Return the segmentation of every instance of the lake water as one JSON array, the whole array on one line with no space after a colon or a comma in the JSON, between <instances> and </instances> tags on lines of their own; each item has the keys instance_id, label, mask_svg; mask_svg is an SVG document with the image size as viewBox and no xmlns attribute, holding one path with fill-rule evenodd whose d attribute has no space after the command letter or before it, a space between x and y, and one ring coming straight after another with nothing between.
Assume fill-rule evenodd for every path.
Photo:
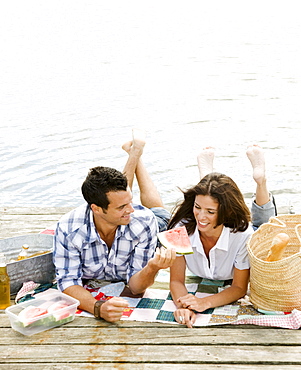
<instances>
[{"instance_id":1,"label":"lake water","mask_svg":"<svg viewBox=\"0 0 301 370\"><path fill-rule=\"evenodd\" d=\"M198 181L196 157L201 148L210 145L217 147L215 170L226 173L235 180L248 200L255 189L249 162L245 154L248 144L257 143L265 149L269 184L279 206L293 205L296 212L301 212L301 160L300 156L301 120L301 20L297 1L265 2L219 1L55 1L12 1L2 4L0 18L1 42L0 109L0 206L76 206L82 203L80 188L89 168L98 165L110 166L122 170L127 155L121 149L122 143L130 139L132 126L144 129L148 132L144 161L158 187L166 205L171 207L181 195L177 187L184 188Z\"/></svg>"}]
</instances>

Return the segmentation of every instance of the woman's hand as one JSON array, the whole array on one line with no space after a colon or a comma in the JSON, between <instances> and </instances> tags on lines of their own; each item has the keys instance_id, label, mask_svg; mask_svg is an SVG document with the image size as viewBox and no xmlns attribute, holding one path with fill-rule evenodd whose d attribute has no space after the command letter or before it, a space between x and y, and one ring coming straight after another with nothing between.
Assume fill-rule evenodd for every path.
<instances>
[{"instance_id":1,"label":"woman's hand","mask_svg":"<svg viewBox=\"0 0 301 370\"><path fill-rule=\"evenodd\" d=\"M207 299L205 298L198 298L196 297L192 294L188 294L184 296L179 298L178 299L177 301L182 304L182 307L185 308L199 312L202 312L210 308L210 305Z\"/></svg>"},{"instance_id":2,"label":"woman's hand","mask_svg":"<svg viewBox=\"0 0 301 370\"><path fill-rule=\"evenodd\" d=\"M179 324L183 324L187 325L188 328L192 328L193 325L196 319L196 314L192 311L188 309L183 308L179 308L174 312L174 316L176 320Z\"/></svg>"}]
</instances>

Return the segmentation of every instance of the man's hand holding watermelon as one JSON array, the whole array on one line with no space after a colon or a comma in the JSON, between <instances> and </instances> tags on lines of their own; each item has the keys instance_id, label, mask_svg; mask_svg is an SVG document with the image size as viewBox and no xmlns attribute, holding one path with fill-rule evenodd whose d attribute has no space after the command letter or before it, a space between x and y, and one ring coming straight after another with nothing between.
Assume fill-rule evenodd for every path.
<instances>
[{"instance_id":1,"label":"man's hand holding watermelon","mask_svg":"<svg viewBox=\"0 0 301 370\"><path fill-rule=\"evenodd\" d=\"M175 248L169 249L161 248L157 248L154 257L147 263L150 265L155 269L158 271L161 269L165 269L171 266L173 266L172 265L176 258L176 250Z\"/></svg>"}]
</instances>

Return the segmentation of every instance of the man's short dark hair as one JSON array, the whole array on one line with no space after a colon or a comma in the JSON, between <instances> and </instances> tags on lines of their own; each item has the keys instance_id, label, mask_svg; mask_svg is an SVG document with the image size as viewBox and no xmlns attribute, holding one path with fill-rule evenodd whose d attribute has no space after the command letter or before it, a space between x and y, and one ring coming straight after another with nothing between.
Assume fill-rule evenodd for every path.
<instances>
[{"instance_id":1,"label":"man's short dark hair","mask_svg":"<svg viewBox=\"0 0 301 370\"><path fill-rule=\"evenodd\" d=\"M106 167L98 166L90 169L88 175L83 183L81 188L83 196L86 201L89 205L94 204L104 209L108 209L109 201L106 194L109 192L126 191L128 183L126 176L119 171L110 167Z\"/></svg>"}]
</instances>

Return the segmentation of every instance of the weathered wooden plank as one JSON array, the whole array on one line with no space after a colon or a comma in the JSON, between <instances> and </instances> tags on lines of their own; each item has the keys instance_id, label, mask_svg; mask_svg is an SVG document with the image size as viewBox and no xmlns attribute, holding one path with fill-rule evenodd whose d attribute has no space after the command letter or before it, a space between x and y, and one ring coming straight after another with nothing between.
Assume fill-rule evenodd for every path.
<instances>
[{"instance_id":1,"label":"weathered wooden plank","mask_svg":"<svg viewBox=\"0 0 301 370\"><path fill-rule=\"evenodd\" d=\"M101 369L136 370L158 370L166 370L170 369L175 370L179 369L183 370L183 365L185 366L185 370L200 370L200 364L145 364L119 363L115 364L111 363L101 363ZM279 365L259 365L261 364L251 365L236 364L226 365L228 364L218 365L202 364L201 370L210 370L214 369L229 370L252 370L256 367L256 370L296 370L301 369L301 365L283 365L283 363L279 369ZM68 364L64 363L54 364L40 364L34 363L34 370L61 370L100 369L99 363L85 362L87 363ZM33 364L30 363L26 364L0 364L0 369L9 370L20 370L33 369Z\"/></svg>"},{"instance_id":2,"label":"weathered wooden plank","mask_svg":"<svg viewBox=\"0 0 301 370\"><path fill-rule=\"evenodd\" d=\"M240 346L236 345L218 346L169 345L168 347L160 345L91 345L58 345L44 346L38 345L22 346L10 344L9 346L0 346L0 357L3 363L49 363L80 363L84 362L103 363L164 363L175 364L179 363L204 364L251 364L255 365L260 364L272 364L301 365L301 355L300 346Z\"/></svg>"},{"instance_id":3,"label":"weathered wooden plank","mask_svg":"<svg viewBox=\"0 0 301 370\"><path fill-rule=\"evenodd\" d=\"M50 207L18 208L14 208L0 207L0 239L29 234L38 233L48 228L53 228L60 217L72 209L72 207L63 207L59 208L55 207Z\"/></svg>"},{"instance_id":4,"label":"weathered wooden plank","mask_svg":"<svg viewBox=\"0 0 301 370\"><path fill-rule=\"evenodd\" d=\"M50 228L53 229L54 227L51 222L47 222L43 223L43 222L38 221L35 223L26 224L18 223L18 226L11 225L11 226L0 225L0 239L5 239L7 238L19 236L38 233Z\"/></svg>"},{"instance_id":5,"label":"weathered wooden plank","mask_svg":"<svg viewBox=\"0 0 301 370\"><path fill-rule=\"evenodd\" d=\"M173 328L167 327L160 328L156 327L151 327L139 328L135 327L127 328L109 327L103 328L97 327L83 328L79 328L67 326L62 326L28 337L18 333L9 328L5 328L1 329L0 345L10 345L8 344L20 345L41 344L46 345L68 344L72 345L79 344L109 344L135 345L140 344L150 345L154 344L167 345L247 345L289 346L287 345L301 346L301 336L299 331L295 331L280 329L267 328L263 330L254 329L220 328L196 328L192 330L178 327Z\"/></svg>"},{"instance_id":6,"label":"weathered wooden plank","mask_svg":"<svg viewBox=\"0 0 301 370\"><path fill-rule=\"evenodd\" d=\"M0 215L43 215L59 215L64 214L76 207L0 207Z\"/></svg>"},{"instance_id":7,"label":"weathered wooden plank","mask_svg":"<svg viewBox=\"0 0 301 370\"><path fill-rule=\"evenodd\" d=\"M0 239L30 234L38 233L46 229L50 228L54 228L60 216L54 216L56 215L49 216L37 215L35 216L26 216L26 218L23 216L14 216L7 220L0 219Z\"/></svg>"},{"instance_id":8,"label":"weathered wooden plank","mask_svg":"<svg viewBox=\"0 0 301 370\"><path fill-rule=\"evenodd\" d=\"M0 237L3 238L3 236L8 234L22 231L23 232L29 232L36 233L47 228L56 224L59 218L60 217L50 216L37 215L35 216L26 216L26 218L23 216L14 216L7 220L1 219L0 222Z\"/></svg>"},{"instance_id":9,"label":"weathered wooden plank","mask_svg":"<svg viewBox=\"0 0 301 370\"><path fill-rule=\"evenodd\" d=\"M53 222L57 220L62 216L60 215L54 214L50 215L46 214L47 215L42 214L38 214L36 215L1 215L1 223L2 223L8 226L10 222L18 223L17 222L25 223L29 223L39 221L45 222L43 221L49 221Z\"/></svg>"},{"instance_id":10,"label":"weathered wooden plank","mask_svg":"<svg viewBox=\"0 0 301 370\"><path fill-rule=\"evenodd\" d=\"M200 364L145 364L119 363L115 364L111 363L107 364L102 362L101 369L136 370L158 370L166 370L170 369L175 370L179 369L183 370L183 365L185 366L185 370L200 370ZM201 370L210 370L214 369L229 370L251 370L255 368L258 370L296 370L301 369L301 365L281 365L281 369L278 365L259 365L261 364L251 365L236 364L226 365L228 364L218 365L202 364ZM63 363L55 364L40 364L34 363L34 370L61 370L100 369L99 363L86 362L88 363L67 364ZM9 370L20 370L33 369L33 364L30 363L26 364L0 364L0 369Z\"/></svg>"},{"instance_id":11,"label":"weathered wooden plank","mask_svg":"<svg viewBox=\"0 0 301 370\"><path fill-rule=\"evenodd\" d=\"M0 214L5 214L3 213L12 214L22 214L26 215L31 214L62 214L66 213L75 208L75 205L74 207L70 206L64 207L35 207L37 206L29 207L10 207L0 206ZM278 214L285 214L289 213L291 207L287 206L278 206L277 209Z\"/></svg>"}]
</instances>

